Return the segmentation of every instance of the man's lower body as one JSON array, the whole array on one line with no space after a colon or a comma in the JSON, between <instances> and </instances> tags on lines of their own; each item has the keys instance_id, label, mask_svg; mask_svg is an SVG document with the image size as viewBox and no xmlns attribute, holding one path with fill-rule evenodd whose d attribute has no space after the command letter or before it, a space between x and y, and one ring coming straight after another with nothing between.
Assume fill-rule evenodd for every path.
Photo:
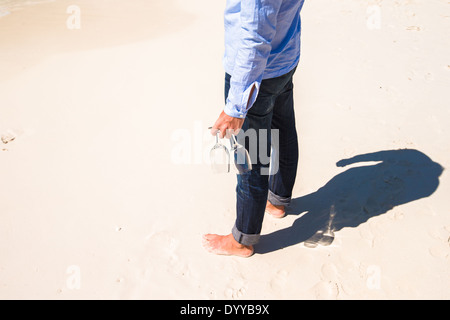
<instances>
[{"instance_id":1,"label":"man's lower body","mask_svg":"<svg viewBox=\"0 0 450 320\"><path fill-rule=\"evenodd\" d=\"M293 79L295 69L283 76L262 81L257 99L247 115L242 129L237 137L239 143L245 146L250 154L253 168L250 172L238 175L236 192L237 196L237 218L231 234L227 236L208 235L204 236L204 245L210 251L217 254L226 254L242 256L249 256L253 254L253 247L259 240L267 205L281 218L284 209L290 203L296 176L299 156L297 135L295 121L293 94ZM225 98L227 98L230 85L231 76L227 74L225 80ZM271 149L272 149L271 166L269 160Z\"/></svg>"}]
</instances>

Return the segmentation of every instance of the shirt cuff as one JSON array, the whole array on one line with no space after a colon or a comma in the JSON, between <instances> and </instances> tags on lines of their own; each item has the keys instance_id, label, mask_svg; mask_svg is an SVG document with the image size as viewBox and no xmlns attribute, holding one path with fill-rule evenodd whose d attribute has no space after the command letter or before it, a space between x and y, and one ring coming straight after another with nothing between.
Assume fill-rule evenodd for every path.
<instances>
[{"instance_id":1,"label":"shirt cuff","mask_svg":"<svg viewBox=\"0 0 450 320\"><path fill-rule=\"evenodd\" d=\"M224 112L228 115L232 117L244 119L247 114L249 109L252 107L256 100L259 92L260 86L259 82L255 81L252 85L248 86L248 88L244 90L244 86L238 84L238 85L231 86L225 107Z\"/></svg>"},{"instance_id":2,"label":"shirt cuff","mask_svg":"<svg viewBox=\"0 0 450 320\"><path fill-rule=\"evenodd\" d=\"M225 104L224 112L229 116L236 118L244 119L246 117L247 113L245 110L245 112L240 110L234 106L233 105L230 101L227 101L226 106Z\"/></svg>"}]
</instances>

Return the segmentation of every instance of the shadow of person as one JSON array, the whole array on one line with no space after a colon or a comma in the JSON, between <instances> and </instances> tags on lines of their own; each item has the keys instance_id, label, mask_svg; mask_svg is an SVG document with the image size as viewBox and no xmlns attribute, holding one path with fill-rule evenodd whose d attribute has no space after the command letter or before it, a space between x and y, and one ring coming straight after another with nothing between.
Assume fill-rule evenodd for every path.
<instances>
[{"instance_id":1,"label":"shadow of person","mask_svg":"<svg viewBox=\"0 0 450 320\"><path fill-rule=\"evenodd\" d=\"M336 165L340 167L363 162L377 162L379 163L350 168L334 177L324 186L315 192L293 200L291 204L287 209L287 214L302 215L295 221L291 227L262 236L260 242L255 249L256 253L264 254L303 242L306 247L315 247L319 245L330 245L334 239L334 232L346 227L356 227L373 217L387 212L396 206L430 196L437 190L439 183L439 178L443 171L443 167L432 160L422 152L410 149L401 150L389 150L360 155L339 161Z\"/></svg>"}]
</instances>

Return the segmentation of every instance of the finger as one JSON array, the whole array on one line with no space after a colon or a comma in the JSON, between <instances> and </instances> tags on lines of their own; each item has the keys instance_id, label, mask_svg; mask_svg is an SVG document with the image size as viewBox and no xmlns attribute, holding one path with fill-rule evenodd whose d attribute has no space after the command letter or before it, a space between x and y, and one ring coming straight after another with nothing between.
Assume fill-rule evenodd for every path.
<instances>
[{"instance_id":1,"label":"finger","mask_svg":"<svg viewBox=\"0 0 450 320\"><path fill-rule=\"evenodd\" d=\"M233 134L234 134L234 130L232 129L226 129L226 134L225 134L227 139L230 139Z\"/></svg>"},{"instance_id":2,"label":"finger","mask_svg":"<svg viewBox=\"0 0 450 320\"><path fill-rule=\"evenodd\" d=\"M211 128L210 133L212 133L210 134L214 136L220 131L216 128Z\"/></svg>"},{"instance_id":3,"label":"finger","mask_svg":"<svg viewBox=\"0 0 450 320\"><path fill-rule=\"evenodd\" d=\"M221 127L219 131L219 137L222 139L225 137L227 129L226 130L226 126L222 127Z\"/></svg>"},{"instance_id":4,"label":"finger","mask_svg":"<svg viewBox=\"0 0 450 320\"><path fill-rule=\"evenodd\" d=\"M207 128L211 130L210 131L211 135L215 136L217 133L218 131L219 133L219 129L216 125L216 123L214 126Z\"/></svg>"}]
</instances>

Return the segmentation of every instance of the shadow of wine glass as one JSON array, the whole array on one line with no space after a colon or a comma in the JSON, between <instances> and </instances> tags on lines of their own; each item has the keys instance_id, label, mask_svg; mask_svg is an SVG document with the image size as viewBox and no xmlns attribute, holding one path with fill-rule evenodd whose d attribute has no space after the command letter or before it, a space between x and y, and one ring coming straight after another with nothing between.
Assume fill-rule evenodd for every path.
<instances>
[{"instance_id":1,"label":"shadow of wine glass","mask_svg":"<svg viewBox=\"0 0 450 320\"><path fill-rule=\"evenodd\" d=\"M439 178L444 168L420 151L411 149L389 150L360 155L339 161L336 165L340 167L363 162L379 162L375 164L353 167L334 177L316 192L294 199L287 209L287 214L296 215L301 215L290 227L262 236L260 242L255 248L256 253L263 254L301 243L310 248L320 245L326 246L331 244L334 240L334 233L346 227L356 227L373 217L383 214L397 206L427 197L434 193L439 185Z\"/></svg>"}]
</instances>

